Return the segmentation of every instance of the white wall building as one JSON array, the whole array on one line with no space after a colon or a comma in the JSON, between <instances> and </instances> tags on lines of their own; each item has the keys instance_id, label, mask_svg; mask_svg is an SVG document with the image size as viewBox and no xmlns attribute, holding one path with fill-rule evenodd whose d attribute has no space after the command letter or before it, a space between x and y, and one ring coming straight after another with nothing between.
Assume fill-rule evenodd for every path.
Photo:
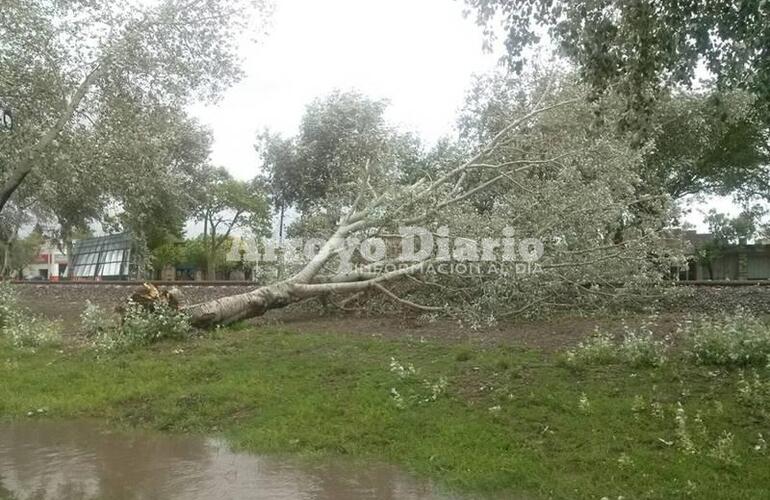
<instances>
[{"instance_id":1,"label":"white wall building","mask_svg":"<svg viewBox=\"0 0 770 500\"><path fill-rule=\"evenodd\" d=\"M57 280L61 277L66 276L67 271L68 259L66 255L61 252L55 246L45 245L41 248L34 262L30 264L23 269L23 279Z\"/></svg>"}]
</instances>

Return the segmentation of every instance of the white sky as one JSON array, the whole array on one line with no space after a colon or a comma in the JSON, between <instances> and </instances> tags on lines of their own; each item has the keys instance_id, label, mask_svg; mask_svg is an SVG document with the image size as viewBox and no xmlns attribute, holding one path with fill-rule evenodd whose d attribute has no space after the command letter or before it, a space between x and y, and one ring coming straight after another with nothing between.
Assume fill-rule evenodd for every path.
<instances>
[{"instance_id":1,"label":"white sky","mask_svg":"<svg viewBox=\"0 0 770 500\"><path fill-rule=\"evenodd\" d=\"M245 180L257 175L259 161L254 146L257 133L266 127L287 135L295 134L306 103L336 89L356 89L373 98L387 98L391 103L387 118L393 123L416 132L429 143L450 132L473 74L489 71L495 66L496 57L482 52L482 33L473 21L462 16L463 3L458 0L276 0L276 8L268 35L255 44L243 44L245 79L227 91L222 101L212 106L194 105L191 112L215 132L212 159L215 165L224 166L236 177ZM707 203L700 203L686 219L704 231L702 211L713 206L722 211L735 211L729 199L709 199ZM188 225L188 234L198 232Z\"/></svg>"},{"instance_id":2,"label":"white sky","mask_svg":"<svg viewBox=\"0 0 770 500\"><path fill-rule=\"evenodd\" d=\"M494 67L497 58L481 53L482 35L472 20L462 17L462 2L455 0L277 0L270 33L257 44L244 47L246 79L226 93L224 99L215 106L195 106L192 112L213 129L215 140L212 159L215 164L224 166L234 175L245 180L257 174L258 159L253 148L257 132L266 127L290 135L295 134L306 103L335 89L356 89L373 98L386 98L392 103L387 118L393 123L416 132L429 143L450 131L473 73L486 71Z\"/></svg>"}]
</instances>

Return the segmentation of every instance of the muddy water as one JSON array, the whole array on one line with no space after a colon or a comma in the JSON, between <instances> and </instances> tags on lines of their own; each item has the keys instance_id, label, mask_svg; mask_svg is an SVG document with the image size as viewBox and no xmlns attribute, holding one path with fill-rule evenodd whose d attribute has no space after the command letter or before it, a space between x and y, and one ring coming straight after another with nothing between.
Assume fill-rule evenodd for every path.
<instances>
[{"instance_id":1,"label":"muddy water","mask_svg":"<svg viewBox=\"0 0 770 500\"><path fill-rule=\"evenodd\" d=\"M379 465L353 466L349 463L329 462L314 466L288 459L234 452L218 439L137 432L111 432L88 422L45 422L28 420L9 424L0 424L0 498L44 500L95 499L121 500L126 499L272 499L417 499L444 498L430 484L418 481L389 466Z\"/></svg>"}]
</instances>

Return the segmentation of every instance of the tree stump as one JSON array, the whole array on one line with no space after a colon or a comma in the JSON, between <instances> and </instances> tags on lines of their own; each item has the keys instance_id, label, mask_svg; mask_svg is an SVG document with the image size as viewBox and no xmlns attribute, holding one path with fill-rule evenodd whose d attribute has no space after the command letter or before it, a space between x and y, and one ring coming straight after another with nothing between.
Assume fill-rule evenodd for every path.
<instances>
[{"instance_id":1,"label":"tree stump","mask_svg":"<svg viewBox=\"0 0 770 500\"><path fill-rule=\"evenodd\" d=\"M117 308L122 317L125 312L128 303L136 304L148 311L154 311L160 305L166 306L174 310L179 310L182 299L182 292L176 287L159 289L150 283L143 283L142 286L135 290L127 300L127 304Z\"/></svg>"}]
</instances>

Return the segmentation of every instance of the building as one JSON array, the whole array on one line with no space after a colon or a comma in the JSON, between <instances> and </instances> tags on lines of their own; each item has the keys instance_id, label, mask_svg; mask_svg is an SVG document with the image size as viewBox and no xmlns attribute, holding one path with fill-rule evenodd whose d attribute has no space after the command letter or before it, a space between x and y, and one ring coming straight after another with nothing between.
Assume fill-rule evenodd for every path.
<instances>
[{"instance_id":1,"label":"building","mask_svg":"<svg viewBox=\"0 0 770 500\"><path fill-rule=\"evenodd\" d=\"M40 250L34 261L25 267L22 272L23 279L30 280L48 280L55 281L67 275L68 257L56 247L52 245L43 245Z\"/></svg>"},{"instance_id":2,"label":"building","mask_svg":"<svg viewBox=\"0 0 770 500\"><path fill-rule=\"evenodd\" d=\"M682 236L689 245L688 254L688 267L679 270L679 280L730 280L749 281L770 280L770 241L760 241L753 243L742 241L738 244L718 246L713 245L714 239L711 234L699 234L694 231L683 231Z\"/></svg>"},{"instance_id":3,"label":"building","mask_svg":"<svg viewBox=\"0 0 770 500\"><path fill-rule=\"evenodd\" d=\"M126 280L137 277L138 267L135 261L136 254L131 236L126 233L109 235L84 239L75 242L72 257L72 279L85 280Z\"/></svg>"}]
</instances>

